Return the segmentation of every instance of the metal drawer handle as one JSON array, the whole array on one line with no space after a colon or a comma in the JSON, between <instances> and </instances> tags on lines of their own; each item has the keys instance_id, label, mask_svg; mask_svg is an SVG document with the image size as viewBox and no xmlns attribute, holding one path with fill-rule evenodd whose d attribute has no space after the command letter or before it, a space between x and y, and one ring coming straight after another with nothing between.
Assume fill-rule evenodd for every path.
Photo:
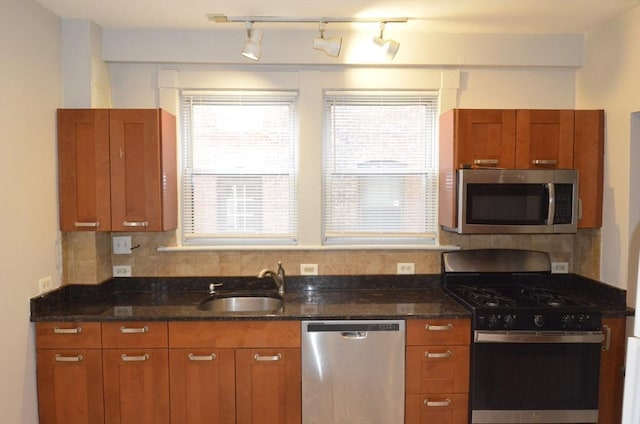
<instances>
[{"instance_id":1,"label":"metal drawer handle","mask_svg":"<svg viewBox=\"0 0 640 424\"><path fill-rule=\"evenodd\" d=\"M211 355L196 355L192 353L188 353L188 357L190 361L212 361L216 359L216 354L214 353L209 354Z\"/></svg>"},{"instance_id":2,"label":"metal drawer handle","mask_svg":"<svg viewBox=\"0 0 640 424\"><path fill-rule=\"evenodd\" d=\"M77 227L88 227L95 228L99 227L100 223L96 221L97 222L74 222L74 226Z\"/></svg>"},{"instance_id":3,"label":"metal drawer handle","mask_svg":"<svg viewBox=\"0 0 640 424\"><path fill-rule=\"evenodd\" d=\"M450 324L442 325L434 325L426 324L425 327L427 331L448 331L453 329L453 324L449 323Z\"/></svg>"},{"instance_id":4,"label":"metal drawer handle","mask_svg":"<svg viewBox=\"0 0 640 424\"><path fill-rule=\"evenodd\" d=\"M54 327L52 331L56 334L77 334L82 332L82 328L80 327L66 329L64 328Z\"/></svg>"},{"instance_id":5,"label":"metal drawer handle","mask_svg":"<svg viewBox=\"0 0 640 424\"><path fill-rule=\"evenodd\" d=\"M150 224L146 221L136 222L127 221L123 221L122 224L125 227L148 227L149 225Z\"/></svg>"},{"instance_id":6,"label":"metal drawer handle","mask_svg":"<svg viewBox=\"0 0 640 424\"><path fill-rule=\"evenodd\" d=\"M547 159L549 160L541 159L535 159L537 160L532 160L532 164L535 165L555 165L557 164L557 160L553 159Z\"/></svg>"},{"instance_id":7,"label":"metal drawer handle","mask_svg":"<svg viewBox=\"0 0 640 424\"><path fill-rule=\"evenodd\" d=\"M149 354L145 354L138 356L130 356L126 354L122 354L121 357L122 361L133 362L138 362L145 361L151 358Z\"/></svg>"},{"instance_id":8,"label":"metal drawer handle","mask_svg":"<svg viewBox=\"0 0 640 424\"><path fill-rule=\"evenodd\" d=\"M493 165L497 165L499 162L499 160L497 159L475 159L474 162L475 165L489 166Z\"/></svg>"},{"instance_id":9,"label":"metal drawer handle","mask_svg":"<svg viewBox=\"0 0 640 424\"><path fill-rule=\"evenodd\" d=\"M254 359L255 361L264 362L274 362L279 361L282 359L282 355L278 353L278 354L271 356L264 356L257 354L254 355Z\"/></svg>"},{"instance_id":10,"label":"metal drawer handle","mask_svg":"<svg viewBox=\"0 0 640 424\"><path fill-rule=\"evenodd\" d=\"M125 334L144 333L148 332L149 330L148 326L141 327L137 328L132 328L124 327L124 326L120 328L121 333Z\"/></svg>"},{"instance_id":11,"label":"metal drawer handle","mask_svg":"<svg viewBox=\"0 0 640 424\"><path fill-rule=\"evenodd\" d=\"M63 356L59 354L55 354L55 361L60 362L79 362L83 360L83 355L71 356Z\"/></svg>"},{"instance_id":12,"label":"metal drawer handle","mask_svg":"<svg viewBox=\"0 0 640 424\"><path fill-rule=\"evenodd\" d=\"M425 406L430 407L447 407L451 405L451 401L450 399L446 399L441 401L429 401L429 400L425 398L423 402Z\"/></svg>"},{"instance_id":13,"label":"metal drawer handle","mask_svg":"<svg viewBox=\"0 0 640 424\"><path fill-rule=\"evenodd\" d=\"M451 358L452 356L452 351L448 350L445 352L433 352L425 351L425 357L429 359L444 359Z\"/></svg>"}]
</instances>

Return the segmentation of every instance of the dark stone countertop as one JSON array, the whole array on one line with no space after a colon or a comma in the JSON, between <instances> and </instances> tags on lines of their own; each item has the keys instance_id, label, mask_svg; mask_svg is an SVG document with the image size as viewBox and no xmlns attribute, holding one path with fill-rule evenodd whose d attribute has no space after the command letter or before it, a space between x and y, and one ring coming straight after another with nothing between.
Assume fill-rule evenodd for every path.
<instances>
[{"instance_id":1,"label":"dark stone countertop","mask_svg":"<svg viewBox=\"0 0 640 424\"><path fill-rule=\"evenodd\" d=\"M273 314L221 314L198 309L199 303L210 296L208 292L209 284L214 282L224 284L217 289L218 296L247 291L276 294L274 281L270 278L258 279L254 277L149 277L113 278L97 285L68 285L31 299L31 321L130 321L229 320L266 319L270 320L349 319L459 318L470 317L470 312L443 291L439 274L418 275L301 276L287 276L283 310ZM573 292L577 291L600 307L604 316L630 316L634 311L626 306L626 291L603 283L573 274L557 274L552 277L552 284Z\"/></svg>"},{"instance_id":2,"label":"dark stone countertop","mask_svg":"<svg viewBox=\"0 0 640 424\"><path fill-rule=\"evenodd\" d=\"M219 296L245 291L276 293L274 281L270 278L258 279L254 277L152 277L113 278L98 285L69 285L31 299L31 321L66 321L227 320L267 319L272 320L343 319L461 318L470 316L470 312L441 290L439 275L365 275L361 276L339 276L287 277L283 310L273 314L222 314L199 310L197 306L203 300L209 297L208 290L209 284L213 282L224 284L216 290Z\"/></svg>"}]
</instances>

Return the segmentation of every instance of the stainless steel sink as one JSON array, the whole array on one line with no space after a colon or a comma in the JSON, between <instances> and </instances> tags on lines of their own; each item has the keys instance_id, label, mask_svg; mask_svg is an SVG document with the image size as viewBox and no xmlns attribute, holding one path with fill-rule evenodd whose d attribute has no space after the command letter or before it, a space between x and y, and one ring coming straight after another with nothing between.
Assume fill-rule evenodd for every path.
<instances>
[{"instance_id":1,"label":"stainless steel sink","mask_svg":"<svg viewBox=\"0 0 640 424\"><path fill-rule=\"evenodd\" d=\"M243 294L243 295L224 296L204 299L198 306L198 309L215 313L234 314L269 314L281 312L285 303L282 298L277 296Z\"/></svg>"}]
</instances>

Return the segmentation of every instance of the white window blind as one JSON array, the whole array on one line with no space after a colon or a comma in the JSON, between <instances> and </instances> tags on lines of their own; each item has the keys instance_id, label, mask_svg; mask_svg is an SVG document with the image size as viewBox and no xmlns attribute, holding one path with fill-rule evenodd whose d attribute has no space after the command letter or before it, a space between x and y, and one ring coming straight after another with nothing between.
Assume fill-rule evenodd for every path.
<instances>
[{"instance_id":1,"label":"white window blind","mask_svg":"<svg viewBox=\"0 0 640 424\"><path fill-rule=\"evenodd\" d=\"M376 93L326 92L324 99L324 174L323 178L324 230L325 243L434 243L436 235L437 197L437 95L433 93Z\"/></svg>"},{"instance_id":2,"label":"white window blind","mask_svg":"<svg viewBox=\"0 0 640 424\"><path fill-rule=\"evenodd\" d=\"M221 93L181 92L183 184L182 188L183 204L182 223L184 244L294 244L297 233L296 190L296 147L297 142L296 97L293 92L255 92Z\"/></svg>"}]
</instances>

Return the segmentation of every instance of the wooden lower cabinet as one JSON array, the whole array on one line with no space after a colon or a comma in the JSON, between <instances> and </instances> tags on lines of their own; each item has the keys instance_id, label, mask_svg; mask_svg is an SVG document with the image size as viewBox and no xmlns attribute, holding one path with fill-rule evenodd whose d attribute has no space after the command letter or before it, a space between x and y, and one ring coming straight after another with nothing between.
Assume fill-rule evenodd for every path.
<instances>
[{"instance_id":1,"label":"wooden lower cabinet","mask_svg":"<svg viewBox=\"0 0 640 424\"><path fill-rule=\"evenodd\" d=\"M301 422L301 350L296 347L271 349L236 349L236 399L237 409L236 424L296 424Z\"/></svg>"},{"instance_id":2,"label":"wooden lower cabinet","mask_svg":"<svg viewBox=\"0 0 640 424\"><path fill-rule=\"evenodd\" d=\"M172 424L232 424L299 424L302 420L300 325L297 321L264 321L202 322L170 322L169 329ZM189 360L189 354L200 356L198 361Z\"/></svg>"},{"instance_id":3,"label":"wooden lower cabinet","mask_svg":"<svg viewBox=\"0 0 640 424\"><path fill-rule=\"evenodd\" d=\"M37 372L39 415L39 424L95 424L104 423L104 415L102 373L102 353L100 349L37 349Z\"/></svg>"},{"instance_id":4,"label":"wooden lower cabinet","mask_svg":"<svg viewBox=\"0 0 640 424\"><path fill-rule=\"evenodd\" d=\"M608 340L605 340L601 357L600 377L599 400L599 424L620 424L622 416L622 407L624 380L626 328L626 317L618 317L616 318L603 318L603 329Z\"/></svg>"},{"instance_id":5,"label":"wooden lower cabinet","mask_svg":"<svg viewBox=\"0 0 640 424\"><path fill-rule=\"evenodd\" d=\"M36 324L36 355L39 419L40 424L104 424L103 381L101 338L101 323L47 322Z\"/></svg>"},{"instance_id":6,"label":"wooden lower cabinet","mask_svg":"<svg viewBox=\"0 0 640 424\"><path fill-rule=\"evenodd\" d=\"M105 417L108 424L170 424L169 393L168 349L105 349L103 353L104 387Z\"/></svg>"},{"instance_id":7,"label":"wooden lower cabinet","mask_svg":"<svg viewBox=\"0 0 640 424\"><path fill-rule=\"evenodd\" d=\"M465 319L453 319L449 320L407 320L407 333L405 389L406 394L405 415L405 424L437 423L442 424L466 424L468 420L470 345L470 321Z\"/></svg>"},{"instance_id":8,"label":"wooden lower cabinet","mask_svg":"<svg viewBox=\"0 0 640 424\"><path fill-rule=\"evenodd\" d=\"M170 374L171 424L212 424L235 423L236 402L235 397L235 349L214 349L170 349L169 353L170 361Z\"/></svg>"}]
</instances>

